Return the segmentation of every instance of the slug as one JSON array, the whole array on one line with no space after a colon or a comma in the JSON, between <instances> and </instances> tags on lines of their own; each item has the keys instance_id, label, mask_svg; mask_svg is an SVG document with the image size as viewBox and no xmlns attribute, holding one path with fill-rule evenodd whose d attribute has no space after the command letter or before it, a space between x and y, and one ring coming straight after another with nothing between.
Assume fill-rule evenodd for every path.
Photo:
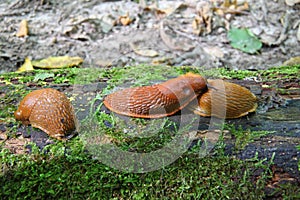
<instances>
[{"instance_id":1,"label":"slug","mask_svg":"<svg viewBox=\"0 0 300 200\"><path fill-rule=\"evenodd\" d=\"M229 119L242 117L246 115L251 112L255 111L257 107L257 99L255 95L251 93L248 89L239 85L221 80L217 79L218 80L208 80L209 87L208 91L199 97L198 100L199 105L195 108L194 113L198 114L205 117L212 116Z\"/></svg>"},{"instance_id":2,"label":"slug","mask_svg":"<svg viewBox=\"0 0 300 200\"><path fill-rule=\"evenodd\" d=\"M31 124L34 127L40 129L52 137L60 140L64 139L66 136L76 130L76 126L77 122L74 112L73 106L68 99L64 94L54 89L48 88L33 91L24 97L14 115L16 120L21 121L25 125Z\"/></svg>"},{"instance_id":3,"label":"slug","mask_svg":"<svg viewBox=\"0 0 300 200\"><path fill-rule=\"evenodd\" d=\"M133 117L148 118L158 118L172 115L183 108L193 100L197 98L199 95L207 90L206 79L199 75L191 73L187 73L176 78L171 79L165 82L148 86L138 87L129 88L121 90L106 96L103 102L106 107L112 111L119 114Z\"/></svg>"}]
</instances>

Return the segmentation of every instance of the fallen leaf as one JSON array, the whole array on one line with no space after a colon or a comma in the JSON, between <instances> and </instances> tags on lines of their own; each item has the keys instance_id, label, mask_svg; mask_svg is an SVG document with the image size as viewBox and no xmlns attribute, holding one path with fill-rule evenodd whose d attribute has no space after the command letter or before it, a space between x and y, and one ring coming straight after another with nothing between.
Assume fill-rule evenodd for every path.
<instances>
[{"instance_id":1,"label":"fallen leaf","mask_svg":"<svg viewBox=\"0 0 300 200\"><path fill-rule=\"evenodd\" d=\"M244 4L240 6L239 6L236 8L238 12L239 11L244 11L249 10L249 6L248 2L244 2Z\"/></svg>"},{"instance_id":2,"label":"fallen leaf","mask_svg":"<svg viewBox=\"0 0 300 200\"><path fill-rule=\"evenodd\" d=\"M77 66L83 62L83 59L79 57L60 56L59 56L57 57L48 57L48 58L37 61L32 61L32 64L34 67L46 69L63 68L74 67L72 66Z\"/></svg>"},{"instance_id":3,"label":"fallen leaf","mask_svg":"<svg viewBox=\"0 0 300 200\"><path fill-rule=\"evenodd\" d=\"M6 141L8 138L7 134L5 133L0 132L0 144Z\"/></svg>"},{"instance_id":4,"label":"fallen leaf","mask_svg":"<svg viewBox=\"0 0 300 200\"><path fill-rule=\"evenodd\" d=\"M113 62L113 60L107 59L108 60L102 59L97 59L95 63L97 65L103 67L108 67L112 66Z\"/></svg>"},{"instance_id":5,"label":"fallen leaf","mask_svg":"<svg viewBox=\"0 0 300 200\"><path fill-rule=\"evenodd\" d=\"M156 57L158 54L158 52L154 50L139 50L135 49L134 52L139 55L149 57Z\"/></svg>"},{"instance_id":6,"label":"fallen leaf","mask_svg":"<svg viewBox=\"0 0 300 200\"><path fill-rule=\"evenodd\" d=\"M192 23L193 33L196 35L200 35L202 31L202 26L203 22L202 18L198 17L200 16L195 16L195 17Z\"/></svg>"},{"instance_id":7,"label":"fallen leaf","mask_svg":"<svg viewBox=\"0 0 300 200\"><path fill-rule=\"evenodd\" d=\"M215 13L221 16L225 15L226 13L233 14L242 14L246 12L243 12L249 10L249 5L247 1L244 2L240 5L238 5L238 1L236 0L230 1L232 0L225 0L222 5L218 7L214 7L214 9L213 9Z\"/></svg>"},{"instance_id":8,"label":"fallen leaf","mask_svg":"<svg viewBox=\"0 0 300 200\"><path fill-rule=\"evenodd\" d=\"M287 66L300 65L300 56L296 57L293 57L287 60L282 64L285 66Z\"/></svg>"},{"instance_id":9,"label":"fallen leaf","mask_svg":"<svg viewBox=\"0 0 300 200\"><path fill-rule=\"evenodd\" d=\"M262 45L261 41L249 30L246 28L239 29L237 28L231 28L228 33L228 38L230 41L230 45L235 48L238 49L239 49L247 53L255 53L259 50L261 49Z\"/></svg>"},{"instance_id":10,"label":"fallen leaf","mask_svg":"<svg viewBox=\"0 0 300 200\"><path fill-rule=\"evenodd\" d=\"M224 53L219 47L215 46L206 46L208 47L203 47L203 49L206 53L210 55L218 58L222 58L224 57Z\"/></svg>"},{"instance_id":11,"label":"fallen leaf","mask_svg":"<svg viewBox=\"0 0 300 200\"><path fill-rule=\"evenodd\" d=\"M211 5L207 2L199 2L197 5L197 11L199 14L194 20L192 25L194 29L194 33L200 32L199 33L199 34L204 30L206 30L206 33L210 33L212 29L212 25L211 23L213 14L212 11Z\"/></svg>"},{"instance_id":12,"label":"fallen leaf","mask_svg":"<svg viewBox=\"0 0 300 200\"><path fill-rule=\"evenodd\" d=\"M17 71L18 72L30 71L34 70L31 60L29 58L25 58L25 62L24 63Z\"/></svg>"},{"instance_id":13,"label":"fallen leaf","mask_svg":"<svg viewBox=\"0 0 300 200\"><path fill-rule=\"evenodd\" d=\"M12 153L17 154L23 154L27 153L27 148L26 150L25 146L30 140L29 138L25 138L22 136L21 136L17 138L10 138L5 141L3 147L10 150Z\"/></svg>"},{"instance_id":14,"label":"fallen leaf","mask_svg":"<svg viewBox=\"0 0 300 200\"><path fill-rule=\"evenodd\" d=\"M154 12L156 17L159 19L165 18L166 17L176 12L177 11L181 10L182 8L186 8L187 6L185 4L181 3L172 3L168 5L168 4L162 8L156 3L158 2L154 2L154 3L148 6L144 7L144 8L145 11L149 11ZM161 3L160 5L162 5Z\"/></svg>"},{"instance_id":15,"label":"fallen leaf","mask_svg":"<svg viewBox=\"0 0 300 200\"><path fill-rule=\"evenodd\" d=\"M55 76L54 73L38 73L40 74L36 74L33 81L36 82L40 80L44 81L45 79L54 77Z\"/></svg>"},{"instance_id":16,"label":"fallen leaf","mask_svg":"<svg viewBox=\"0 0 300 200\"><path fill-rule=\"evenodd\" d=\"M167 65L171 65L172 63L172 58L166 57L162 57L160 58L154 59L152 62L153 65L160 65L164 64Z\"/></svg>"},{"instance_id":17,"label":"fallen leaf","mask_svg":"<svg viewBox=\"0 0 300 200\"><path fill-rule=\"evenodd\" d=\"M286 4L290 6L294 6L295 4L300 3L300 0L285 0Z\"/></svg>"},{"instance_id":18,"label":"fallen leaf","mask_svg":"<svg viewBox=\"0 0 300 200\"><path fill-rule=\"evenodd\" d=\"M158 52L154 50L149 49L141 48L136 45L132 43L130 43L130 45L134 52L139 55L149 57L156 57L158 54Z\"/></svg>"},{"instance_id":19,"label":"fallen leaf","mask_svg":"<svg viewBox=\"0 0 300 200\"><path fill-rule=\"evenodd\" d=\"M9 81L7 80L2 80L0 81L1 85L3 83L6 85L11 85L14 84Z\"/></svg>"},{"instance_id":20,"label":"fallen leaf","mask_svg":"<svg viewBox=\"0 0 300 200\"><path fill-rule=\"evenodd\" d=\"M18 32L16 34L17 37L23 37L28 36L29 31L28 28L28 24L27 20L25 20L23 19L20 24L19 27Z\"/></svg>"},{"instance_id":21,"label":"fallen leaf","mask_svg":"<svg viewBox=\"0 0 300 200\"><path fill-rule=\"evenodd\" d=\"M122 25L125 26L129 25L133 20L131 20L133 19L129 17L128 12L126 15L122 16L119 17L119 20Z\"/></svg>"}]
</instances>

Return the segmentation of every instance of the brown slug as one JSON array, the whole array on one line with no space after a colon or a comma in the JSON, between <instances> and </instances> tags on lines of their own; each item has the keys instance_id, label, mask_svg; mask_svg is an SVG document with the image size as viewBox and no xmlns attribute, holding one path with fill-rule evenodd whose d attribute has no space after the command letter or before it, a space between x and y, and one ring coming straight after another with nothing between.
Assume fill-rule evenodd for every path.
<instances>
[{"instance_id":1,"label":"brown slug","mask_svg":"<svg viewBox=\"0 0 300 200\"><path fill-rule=\"evenodd\" d=\"M15 112L14 114L15 118L21 122L26 125L30 124L34 127L38 128L45 132L50 136L57 139L63 139L71 133L76 130L76 123L77 123L73 107L67 97L62 93L54 89L48 88L33 91L26 95Z\"/></svg>"},{"instance_id":2,"label":"brown slug","mask_svg":"<svg viewBox=\"0 0 300 200\"><path fill-rule=\"evenodd\" d=\"M205 117L212 116L229 119L234 118L238 118L246 115L251 112L255 111L257 107L257 99L255 95L251 93L251 91L246 88L236 84L217 79L218 80L208 80L209 87L208 91L203 94L199 96L198 101L199 105L195 108L194 113L198 114Z\"/></svg>"},{"instance_id":3,"label":"brown slug","mask_svg":"<svg viewBox=\"0 0 300 200\"><path fill-rule=\"evenodd\" d=\"M106 107L116 113L133 117L148 118L158 118L172 115L183 108L193 100L197 98L199 95L207 90L206 81L202 76L195 74L191 73L187 73L176 78L171 79L165 82L148 86L138 87L129 88L121 90L106 96L103 102Z\"/></svg>"}]
</instances>

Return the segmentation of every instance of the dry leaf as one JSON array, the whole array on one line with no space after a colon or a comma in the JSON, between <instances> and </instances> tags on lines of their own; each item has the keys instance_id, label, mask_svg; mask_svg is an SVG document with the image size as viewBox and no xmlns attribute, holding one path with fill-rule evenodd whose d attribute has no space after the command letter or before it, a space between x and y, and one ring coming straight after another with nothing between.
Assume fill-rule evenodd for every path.
<instances>
[{"instance_id":1,"label":"dry leaf","mask_svg":"<svg viewBox=\"0 0 300 200\"><path fill-rule=\"evenodd\" d=\"M237 10L240 11L244 11L249 10L249 6L248 2L244 2L244 4L242 5L237 7Z\"/></svg>"},{"instance_id":2,"label":"dry leaf","mask_svg":"<svg viewBox=\"0 0 300 200\"><path fill-rule=\"evenodd\" d=\"M154 50L142 50L134 49L134 52L139 55L149 57L156 57L158 54L158 52Z\"/></svg>"},{"instance_id":3,"label":"dry leaf","mask_svg":"<svg viewBox=\"0 0 300 200\"><path fill-rule=\"evenodd\" d=\"M21 136L17 138L10 138L6 140L4 144L4 148L9 149L12 153L17 154L23 154L27 153L27 148L26 150L25 146L29 141L30 143L30 139L29 138L25 138L22 136Z\"/></svg>"},{"instance_id":4,"label":"dry leaf","mask_svg":"<svg viewBox=\"0 0 300 200\"><path fill-rule=\"evenodd\" d=\"M144 7L145 12L146 11L150 11L154 12L155 16L159 19L161 19L168 16L172 14L176 11L182 8L186 7L186 5L180 2L181 3L176 2L178 3L165 4L168 5L163 8L159 8L157 3L155 1L154 3L148 6Z\"/></svg>"},{"instance_id":5,"label":"dry leaf","mask_svg":"<svg viewBox=\"0 0 300 200\"><path fill-rule=\"evenodd\" d=\"M29 31L28 28L28 24L27 20L22 20L19 26L18 32L16 34L17 37L23 37L28 36Z\"/></svg>"},{"instance_id":6,"label":"dry leaf","mask_svg":"<svg viewBox=\"0 0 300 200\"><path fill-rule=\"evenodd\" d=\"M29 58L25 58L25 62L24 63L17 71L18 72L30 71L34 70L31 60Z\"/></svg>"},{"instance_id":7,"label":"dry leaf","mask_svg":"<svg viewBox=\"0 0 300 200\"><path fill-rule=\"evenodd\" d=\"M203 22L202 18L198 17L200 16L195 16L195 17L192 23L193 33L196 35L200 35L202 31L202 26Z\"/></svg>"},{"instance_id":8,"label":"dry leaf","mask_svg":"<svg viewBox=\"0 0 300 200\"><path fill-rule=\"evenodd\" d=\"M249 10L249 5L247 1L245 1L242 5L238 5L238 4L237 0L232 0L234 1L229 0L225 0L221 6L220 7L216 7L214 8L214 12L219 15L222 16L228 13L231 14L242 14L245 12L243 11Z\"/></svg>"},{"instance_id":9,"label":"dry leaf","mask_svg":"<svg viewBox=\"0 0 300 200\"><path fill-rule=\"evenodd\" d=\"M136 44L132 43L130 43L130 45L134 52L139 55L149 57L156 57L158 54L158 52L154 50L143 48L138 47Z\"/></svg>"},{"instance_id":10,"label":"dry leaf","mask_svg":"<svg viewBox=\"0 0 300 200\"><path fill-rule=\"evenodd\" d=\"M78 57L60 56L58 57L49 57L45 59L37 61L32 61L32 65L35 67L40 68L50 69L59 68L66 68L70 67L77 66L83 62L83 59L79 57Z\"/></svg>"},{"instance_id":11,"label":"dry leaf","mask_svg":"<svg viewBox=\"0 0 300 200\"><path fill-rule=\"evenodd\" d=\"M214 57L221 58L225 57L224 56L224 52L219 47L215 46L206 46L208 47L203 47L204 51L208 54Z\"/></svg>"},{"instance_id":12,"label":"dry leaf","mask_svg":"<svg viewBox=\"0 0 300 200\"><path fill-rule=\"evenodd\" d=\"M300 56L296 57L293 57L287 60L282 64L285 66L287 66L300 65Z\"/></svg>"},{"instance_id":13,"label":"dry leaf","mask_svg":"<svg viewBox=\"0 0 300 200\"><path fill-rule=\"evenodd\" d=\"M300 0L285 0L286 4L290 6L294 6L295 4L300 3Z\"/></svg>"},{"instance_id":14,"label":"dry leaf","mask_svg":"<svg viewBox=\"0 0 300 200\"><path fill-rule=\"evenodd\" d=\"M6 133L0 132L0 144L4 142L8 139L8 137Z\"/></svg>"},{"instance_id":15,"label":"dry leaf","mask_svg":"<svg viewBox=\"0 0 300 200\"><path fill-rule=\"evenodd\" d=\"M201 2L197 4L197 10L199 14L199 22L204 25L201 26L205 26L207 34L208 33L210 33L212 29L212 25L211 23L213 14L212 11L211 5L207 2Z\"/></svg>"},{"instance_id":16,"label":"dry leaf","mask_svg":"<svg viewBox=\"0 0 300 200\"><path fill-rule=\"evenodd\" d=\"M119 17L119 20L122 25L125 26L129 25L133 20L129 17L128 12L126 15L122 16Z\"/></svg>"},{"instance_id":17,"label":"dry leaf","mask_svg":"<svg viewBox=\"0 0 300 200\"><path fill-rule=\"evenodd\" d=\"M167 65L171 65L172 64L171 60L173 59L171 58L166 57L162 57L160 58L154 59L152 62L153 65L160 65L164 64Z\"/></svg>"}]
</instances>

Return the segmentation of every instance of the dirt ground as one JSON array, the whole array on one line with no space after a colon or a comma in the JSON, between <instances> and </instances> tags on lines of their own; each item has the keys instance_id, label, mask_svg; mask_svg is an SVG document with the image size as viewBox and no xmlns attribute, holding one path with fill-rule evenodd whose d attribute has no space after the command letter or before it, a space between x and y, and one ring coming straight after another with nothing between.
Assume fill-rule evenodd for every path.
<instances>
[{"instance_id":1,"label":"dirt ground","mask_svg":"<svg viewBox=\"0 0 300 200\"><path fill-rule=\"evenodd\" d=\"M248 0L249 9L239 11L239 7L232 7L233 3L228 4L232 6L226 10L221 0L199 1L157 1L157 5L150 1L142 1L138 3L131 1L108 1L68 0L64 1L46 0L5 0L0 2L0 14L1 18L0 25L0 73L14 71L23 63L25 58L40 59L50 56L59 56L63 55L78 56L84 58L83 67L121 66L144 63L153 64L162 64L203 66L208 68L225 66L234 69L265 69L269 67L280 65L286 60L292 57L299 56L300 48L297 31L300 35L300 3L290 6L283 0ZM262 49L254 54L248 54L236 49L232 48L227 37L227 33L230 26L250 29L263 43ZM18 37L17 34L21 21L28 20L29 35L24 37ZM204 20L199 29L195 30L195 19ZM246 1L237 1L239 6L243 6Z\"/></svg>"}]
</instances>

